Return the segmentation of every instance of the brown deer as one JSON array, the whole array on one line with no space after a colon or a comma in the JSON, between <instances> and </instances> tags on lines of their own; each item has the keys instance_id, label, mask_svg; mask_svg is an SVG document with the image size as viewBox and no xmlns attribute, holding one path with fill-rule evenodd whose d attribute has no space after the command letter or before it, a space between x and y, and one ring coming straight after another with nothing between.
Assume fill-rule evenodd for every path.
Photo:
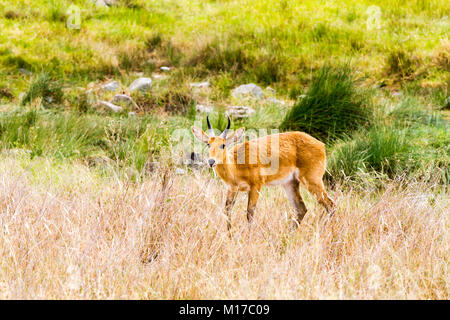
<instances>
[{"instance_id":1,"label":"brown deer","mask_svg":"<svg viewBox=\"0 0 450 320\"><path fill-rule=\"evenodd\" d=\"M229 116L227 127L219 136L215 136L208 117L207 121L209 135L197 127L190 127L196 139L208 145L209 151L208 163L228 186L225 210L228 230L231 230L230 212L235 202L238 191L248 192L247 220L251 223L262 185L282 185L296 212L296 220L299 225L307 210L300 193L300 184L307 188L326 209L331 217L334 209L334 204L325 191L322 179L325 172L326 156L324 144L306 133L300 132L289 132L270 135L244 142L228 148L232 144L239 141L246 128L240 128L228 135L231 123Z\"/></svg>"}]
</instances>

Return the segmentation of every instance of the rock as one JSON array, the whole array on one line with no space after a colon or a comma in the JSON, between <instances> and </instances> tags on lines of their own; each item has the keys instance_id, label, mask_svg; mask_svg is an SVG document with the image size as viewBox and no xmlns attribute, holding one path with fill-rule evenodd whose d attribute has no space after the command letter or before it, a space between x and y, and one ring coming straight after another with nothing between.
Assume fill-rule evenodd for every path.
<instances>
[{"instance_id":1,"label":"rock","mask_svg":"<svg viewBox=\"0 0 450 320\"><path fill-rule=\"evenodd\" d=\"M115 0L94 0L91 2L95 2L96 5L100 7L109 7L115 4Z\"/></svg>"},{"instance_id":2,"label":"rock","mask_svg":"<svg viewBox=\"0 0 450 320\"><path fill-rule=\"evenodd\" d=\"M230 106L228 109L228 114L232 117L236 119L242 118L246 118L253 114L255 111L255 110L247 106Z\"/></svg>"},{"instance_id":3,"label":"rock","mask_svg":"<svg viewBox=\"0 0 450 320\"><path fill-rule=\"evenodd\" d=\"M287 104L283 101L275 98L269 98L267 101L271 103L276 104L284 105Z\"/></svg>"},{"instance_id":4,"label":"rock","mask_svg":"<svg viewBox=\"0 0 450 320\"><path fill-rule=\"evenodd\" d=\"M307 95L305 94L300 95L298 97L299 99L303 99L307 97Z\"/></svg>"},{"instance_id":5,"label":"rock","mask_svg":"<svg viewBox=\"0 0 450 320\"><path fill-rule=\"evenodd\" d=\"M181 168L176 168L175 173L175 174L180 175L184 175L186 174L186 170L185 170Z\"/></svg>"},{"instance_id":6,"label":"rock","mask_svg":"<svg viewBox=\"0 0 450 320\"><path fill-rule=\"evenodd\" d=\"M273 94L277 93L275 92L277 91L269 86L265 88L265 90L272 93Z\"/></svg>"},{"instance_id":7,"label":"rock","mask_svg":"<svg viewBox=\"0 0 450 320\"><path fill-rule=\"evenodd\" d=\"M236 88L231 92L232 96L236 97L251 96L258 99L262 99L264 95L264 93L262 89L258 86L252 83L244 85L242 85Z\"/></svg>"},{"instance_id":8,"label":"rock","mask_svg":"<svg viewBox=\"0 0 450 320\"><path fill-rule=\"evenodd\" d=\"M162 66L161 68L160 66L160 70L165 71L170 71L171 69L171 68L166 66Z\"/></svg>"},{"instance_id":9,"label":"rock","mask_svg":"<svg viewBox=\"0 0 450 320\"><path fill-rule=\"evenodd\" d=\"M129 111L128 116L136 116L136 113L134 112L130 112Z\"/></svg>"},{"instance_id":10,"label":"rock","mask_svg":"<svg viewBox=\"0 0 450 320\"><path fill-rule=\"evenodd\" d=\"M119 84L117 81L114 81L110 82L102 86L102 89L106 91L114 91L118 89L120 85Z\"/></svg>"},{"instance_id":11,"label":"rock","mask_svg":"<svg viewBox=\"0 0 450 320\"><path fill-rule=\"evenodd\" d=\"M123 111L123 108L119 106L113 104L109 102L100 100L99 102L98 100L98 105L103 106L114 112L119 112Z\"/></svg>"},{"instance_id":12,"label":"rock","mask_svg":"<svg viewBox=\"0 0 450 320\"><path fill-rule=\"evenodd\" d=\"M134 103L133 99L129 96L124 94L117 94L109 101L112 103L119 103L121 102L130 104L134 104Z\"/></svg>"},{"instance_id":13,"label":"rock","mask_svg":"<svg viewBox=\"0 0 450 320\"><path fill-rule=\"evenodd\" d=\"M212 106L208 106L200 104L197 104L196 107L196 111L199 112L204 113L208 113L213 111L213 107Z\"/></svg>"},{"instance_id":14,"label":"rock","mask_svg":"<svg viewBox=\"0 0 450 320\"><path fill-rule=\"evenodd\" d=\"M134 91L139 90L144 92L152 88L152 80L149 78L141 77L143 78L139 78L132 82L129 88L130 91Z\"/></svg>"},{"instance_id":15,"label":"rock","mask_svg":"<svg viewBox=\"0 0 450 320\"><path fill-rule=\"evenodd\" d=\"M201 88L211 87L210 86L210 82L208 81L204 81L206 82L198 82L190 83L190 87Z\"/></svg>"},{"instance_id":16,"label":"rock","mask_svg":"<svg viewBox=\"0 0 450 320\"><path fill-rule=\"evenodd\" d=\"M391 94L391 95L395 97L395 96L399 96L402 94L400 92L396 91Z\"/></svg>"}]
</instances>

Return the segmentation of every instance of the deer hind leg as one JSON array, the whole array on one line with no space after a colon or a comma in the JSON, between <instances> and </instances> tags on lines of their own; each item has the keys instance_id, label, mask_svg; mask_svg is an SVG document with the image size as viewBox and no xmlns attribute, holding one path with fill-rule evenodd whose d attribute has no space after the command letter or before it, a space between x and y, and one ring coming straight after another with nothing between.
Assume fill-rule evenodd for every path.
<instances>
[{"instance_id":1,"label":"deer hind leg","mask_svg":"<svg viewBox=\"0 0 450 320\"><path fill-rule=\"evenodd\" d=\"M231 229L231 211L236 201L237 194L238 192L234 190L229 189L227 192L227 197L225 205L225 212L227 219L227 228L229 232Z\"/></svg>"},{"instance_id":2,"label":"deer hind leg","mask_svg":"<svg viewBox=\"0 0 450 320\"><path fill-rule=\"evenodd\" d=\"M247 219L249 223L252 221L257 202L260 194L261 186L252 186L248 194Z\"/></svg>"},{"instance_id":3,"label":"deer hind leg","mask_svg":"<svg viewBox=\"0 0 450 320\"><path fill-rule=\"evenodd\" d=\"M300 185L298 180L294 178L294 179L290 181L283 185L283 186L288 197L296 212L296 220L299 225L307 212L307 209L303 200L300 193Z\"/></svg>"},{"instance_id":4,"label":"deer hind leg","mask_svg":"<svg viewBox=\"0 0 450 320\"><path fill-rule=\"evenodd\" d=\"M332 199L330 198L325 190L322 178L318 179L308 179L306 186L309 192L313 194L321 205L324 206L330 216L332 216L334 212L335 208L335 205Z\"/></svg>"}]
</instances>

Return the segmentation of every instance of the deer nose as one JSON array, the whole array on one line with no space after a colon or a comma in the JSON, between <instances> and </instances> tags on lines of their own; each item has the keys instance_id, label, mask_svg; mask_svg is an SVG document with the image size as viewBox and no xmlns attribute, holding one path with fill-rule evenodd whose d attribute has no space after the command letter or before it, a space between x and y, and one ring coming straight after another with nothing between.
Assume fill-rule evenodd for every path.
<instances>
[{"instance_id":1,"label":"deer nose","mask_svg":"<svg viewBox=\"0 0 450 320\"><path fill-rule=\"evenodd\" d=\"M215 160L213 159L209 159L208 162L209 166L212 167L214 166L215 162Z\"/></svg>"}]
</instances>

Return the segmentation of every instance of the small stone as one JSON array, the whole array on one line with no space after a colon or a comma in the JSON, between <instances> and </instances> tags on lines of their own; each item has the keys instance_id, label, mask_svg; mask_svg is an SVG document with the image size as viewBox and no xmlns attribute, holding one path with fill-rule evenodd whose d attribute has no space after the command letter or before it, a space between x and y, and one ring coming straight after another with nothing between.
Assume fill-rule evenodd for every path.
<instances>
[{"instance_id":1,"label":"small stone","mask_svg":"<svg viewBox=\"0 0 450 320\"><path fill-rule=\"evenodd\" d=\"M265 90L272 93L273 94L277 93L275 92L277 91L269 86L265 88Z\"/></svg>"},{"instance_id":2,"label":"small stone","mask_svg":"<svg viewBox=\"0 0 450 320\"><path fill-rule=\"evenodd\" d=\"M130 96L123 94L116 94L111 100L110 102L112 103L116 103L123 102L132 104L133 102L132 98Z\"/></svg>"},{"instance_id":3,"label":"small stone","mask_svg":"<svg viewBox=\"0 0 450 320\"><path fill-rule=\"evenodd\" d=\"M212 112L213 108L212 106L208 106L200 104L197 104L196 106L196 110L197 112L206 113Z\"/></svg>"},{"instance_id":4,"label":"small stone","mask_svg":"<svg viewBox=\"0 0 450 320\"><path fill-rule=\"evenodd\" d=\"M242 85L234 89L231 93L233 97L236 97L251 96L258 99L262 99L264 95L264 93L262 89L258 86L252 83L244 85Z\"/></svg>"},{"instance_id":5,"label":"small stone","mask_svg":"<svg viewBox=\"0 0 450 320\"><path fill-rule=\"evenodd\" d=\"M160 66L160 70L165 71L170 71L171 69L171 68L166 66L162 66L161 68Z\"/></svg>"},{"instance_id":6,"label":"small stone","mask_svg":"<svg viewBox=\"0 0 450 320\"><path fill-rule=\"evenodd\" d=\"M120 85L119 84L117 81L114 81L110 82L102 86L102 89L106 91L114 91L118 89Z\"/></svg>"},{"instance_id":7,"label":"small stone","mask_svg":"<svg viewBox=\"0 0 450 320\"><path fill-rule=\"evenodd\" d=\"M190 87L203 88L211 87L210 86L210 82L208 81L204 81L206 82L198 82L190 83Z\"/></svg>"},{"instance_id":8,"label":"small stone","mask_svg":"<svg viewBox=\"0 0 450 320\"><path fill-rule=\"evenodd\" d=\"M402 94L400 92L396 91L392 93L392 96L396 97L394 96L399 96Z\"/></svg>"},{"instance_id":9,"label":"small stone","mask_svg":"<svg viewBox=\"0 0 450 320\"><path fill-rule=\"evenodd\" d=\"M307 95L305 94L300 95L298 97L299 99L303 99L307 97Z\"/></svg>"},{"instance_id":10,"label":"small stone","mask_svg":"<svg viewBox=\"0 0 450 320\"><path fill-rule=\"evenodd\" d=\"M123 111L123 108L119 106L113 104L109 102L100 100L99 102L98 100L98 105L103 106L114 112L119 112Z\"/></svg>"},{"instance_id":11,"label":"small stone","mask_svg":"<svg viewBox=\"0 0 450 320\"><path fill-rule=\"evenodd\" d=\"M228 109L228 111L229 115L236 119L243 118L247 118L254 113L255 113L255 110L247 106L230 106Z\"/></svg>"},{"instance_id":12,"label":"small stone","mask_svg":"<svg viewBox=\"0 0 450 320\"><path fill-rule=\"evenodd\" d=\"M95 2L96 6L103 7L109 7L113 5L114 5L115 1L116 0L94 0L91 2Z\"/></svg>"},{"instance_id":13,"label":"small stone","mask_svg":"<svg viewBox=\"0 0 450 320\"><path fill-rule=\"evenodd\" d=\"M144 92L152 88L152 80L149 78L141 77L143 78L139 78L132 82L129 88L130 91L134 91L139 90Z\"/></svg>"},{"instance_id":14,"label":"small stone","mask_svg":"<svg viewBox=\"0 0 450 320\"><path fill-rule=\"evenodd\" d=\"M134 112L130 112L129 111L128 116L136 116L136 113Z\"/></svg>"}]
</instances>

